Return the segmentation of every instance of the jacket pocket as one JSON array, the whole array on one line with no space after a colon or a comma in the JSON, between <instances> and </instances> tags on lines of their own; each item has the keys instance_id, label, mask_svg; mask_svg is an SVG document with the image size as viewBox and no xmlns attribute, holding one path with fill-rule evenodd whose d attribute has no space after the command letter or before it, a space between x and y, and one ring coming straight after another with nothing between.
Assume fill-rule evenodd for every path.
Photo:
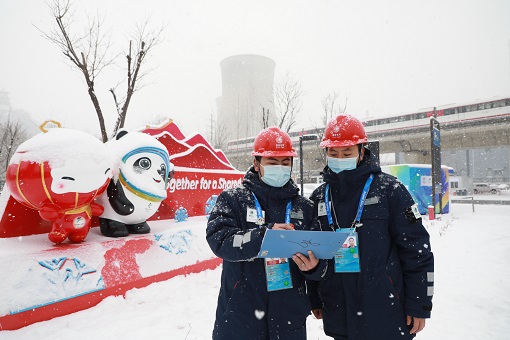
<instances>
[{"instance_id":1,"label":"jacket pocket","mask_svg":"<svg viewBox=\"0 0 510 340\"><path fill-rule=\"evenodd\" d=\"M246 290L246 283L244 278L242 274L239 274L235 282L230 289L223 289L221 292L225 294L224 299L225 303L223 311L223 316L229 313L234 312L239 308L237 304L241 303L240 299L245 298L243 296Z\"/></svg>"},{"instance_id":2,"label":"jacket pocket","mask_svg":"<svg viewBox=\"0 0 510 340\"><path fill-rule=\"evenodd\" d=\"M362 215L362 221L363 219L370 220L387 220L389 217L389 210L387 206L385 204L381 203L376 203L378 204L366 205L365 204Z\"/></svg>"}]
</instances>

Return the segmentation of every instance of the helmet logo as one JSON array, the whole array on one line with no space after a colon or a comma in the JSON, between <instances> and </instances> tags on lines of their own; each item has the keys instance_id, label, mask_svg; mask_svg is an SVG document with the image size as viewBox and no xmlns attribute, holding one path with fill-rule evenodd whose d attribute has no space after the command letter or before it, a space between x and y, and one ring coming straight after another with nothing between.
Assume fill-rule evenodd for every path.
<instances>
[{"instance_id":1,"label":"helmet logo","mask_svg":"<svg viewBox=\"0 0 510 340\"><path fill-rule=\"evenodd\" d=\"M340 131L340 127L337 125L335 125L333 129L332 137L336 137L340 138L341 136Z\"/></svg>"},{"instance_id":2,"label":"helmet logo","mask_svg":"<svg viewBox=\"0 0 510 340\"><path fill-rule=\"evenodd\" d=\"M286 146L283 143L283 139L281 135L276 138L276 146L277 150L279 148L283 148Z\"/></svg>"}]
</instances>

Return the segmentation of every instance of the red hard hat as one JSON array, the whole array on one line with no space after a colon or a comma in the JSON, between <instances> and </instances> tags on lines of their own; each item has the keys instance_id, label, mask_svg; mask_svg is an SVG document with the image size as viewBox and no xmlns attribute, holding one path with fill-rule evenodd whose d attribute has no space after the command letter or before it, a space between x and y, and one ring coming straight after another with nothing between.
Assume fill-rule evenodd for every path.
<instances>
[{"instance_id":1,"label":"red hard hat","mask_svg":"<svg viewBox=\"0 0 510 340\"><path fill-rule=\"evenodd\" d=\"M281 130L277 127L270 127L263 130L259 133L255 139L253 147L252 155L257 156L270 157L297 156L290 137L287 133Z\"/></svg>"},{"instance_id":2,"label":"red hard hat","mask_svg":"<svg viewBox=\"0 0 510 340\"><path fill-rule=\"evenodd\" d=\"M322 141L320 144L320 148L341 147L346 147L368 142L368 139L362 123L356 118L350 115L341 114L328 122L325 129Z\"/></svg>"}]
</instances>

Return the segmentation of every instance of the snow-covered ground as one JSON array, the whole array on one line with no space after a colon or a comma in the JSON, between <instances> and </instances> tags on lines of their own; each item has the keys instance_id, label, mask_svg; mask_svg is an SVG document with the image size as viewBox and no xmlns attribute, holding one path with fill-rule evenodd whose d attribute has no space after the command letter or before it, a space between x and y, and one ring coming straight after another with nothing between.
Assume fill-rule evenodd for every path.
<instances>
[{"instance_id":1,"label":"snow-covered ground","mask_svg":"<svg viewBox=\"0 0 510 340\"><path fill-rule=\"evenodd\" d=\"M425 221L429 231L436 263L434 306L431 319L427 321L427 327L416 338L420 340L462 340L479 339L502 340L510 338L510 230L507 223L510 218L510 207L502 205L476 205L474 214L469 204L452 204L451 213L440 221ZM0 339L42 339L163 339L194 340L211 339L221 268L153 284L143 289L129 291L125 297L109 297L95 307L80 312L31 325L15 331L0 331ZM320 321L310 316L308 320L308 338L315 340L331 339L323 334Z\"/></svg>"}]
</instances>

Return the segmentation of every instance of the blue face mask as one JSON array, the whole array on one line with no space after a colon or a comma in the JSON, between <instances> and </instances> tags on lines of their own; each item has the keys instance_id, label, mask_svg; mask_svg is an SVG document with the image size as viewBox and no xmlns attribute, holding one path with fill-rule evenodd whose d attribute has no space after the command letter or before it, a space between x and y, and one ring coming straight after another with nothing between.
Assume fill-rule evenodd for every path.
<instances>
[{"instance_id":1,"label":"blue face mask","mask_svg":"<svg viewBox=\"0 0 510 340\"><path fill-rule=\"evenodd\" d=\"M358 157L348 158L336 158L327 156L327 162L328 166L333 172L338 174L339 173L346 170L351 170L355 169L357 165L357 161Z\"/></svg>"},{"instance_id":2,"label":"blue face mask","mask_svg":"<svg viewBox=\"0 0 510 340\"><path fill-rule=\"evenodd\" d=\"M264 170L264 176L261 177L261 180L268 185L274 187L282 187L290 180L291 168L290 166L276 165L266 165L268 166L263 166Z\"/></svg>"}]
</instances>

